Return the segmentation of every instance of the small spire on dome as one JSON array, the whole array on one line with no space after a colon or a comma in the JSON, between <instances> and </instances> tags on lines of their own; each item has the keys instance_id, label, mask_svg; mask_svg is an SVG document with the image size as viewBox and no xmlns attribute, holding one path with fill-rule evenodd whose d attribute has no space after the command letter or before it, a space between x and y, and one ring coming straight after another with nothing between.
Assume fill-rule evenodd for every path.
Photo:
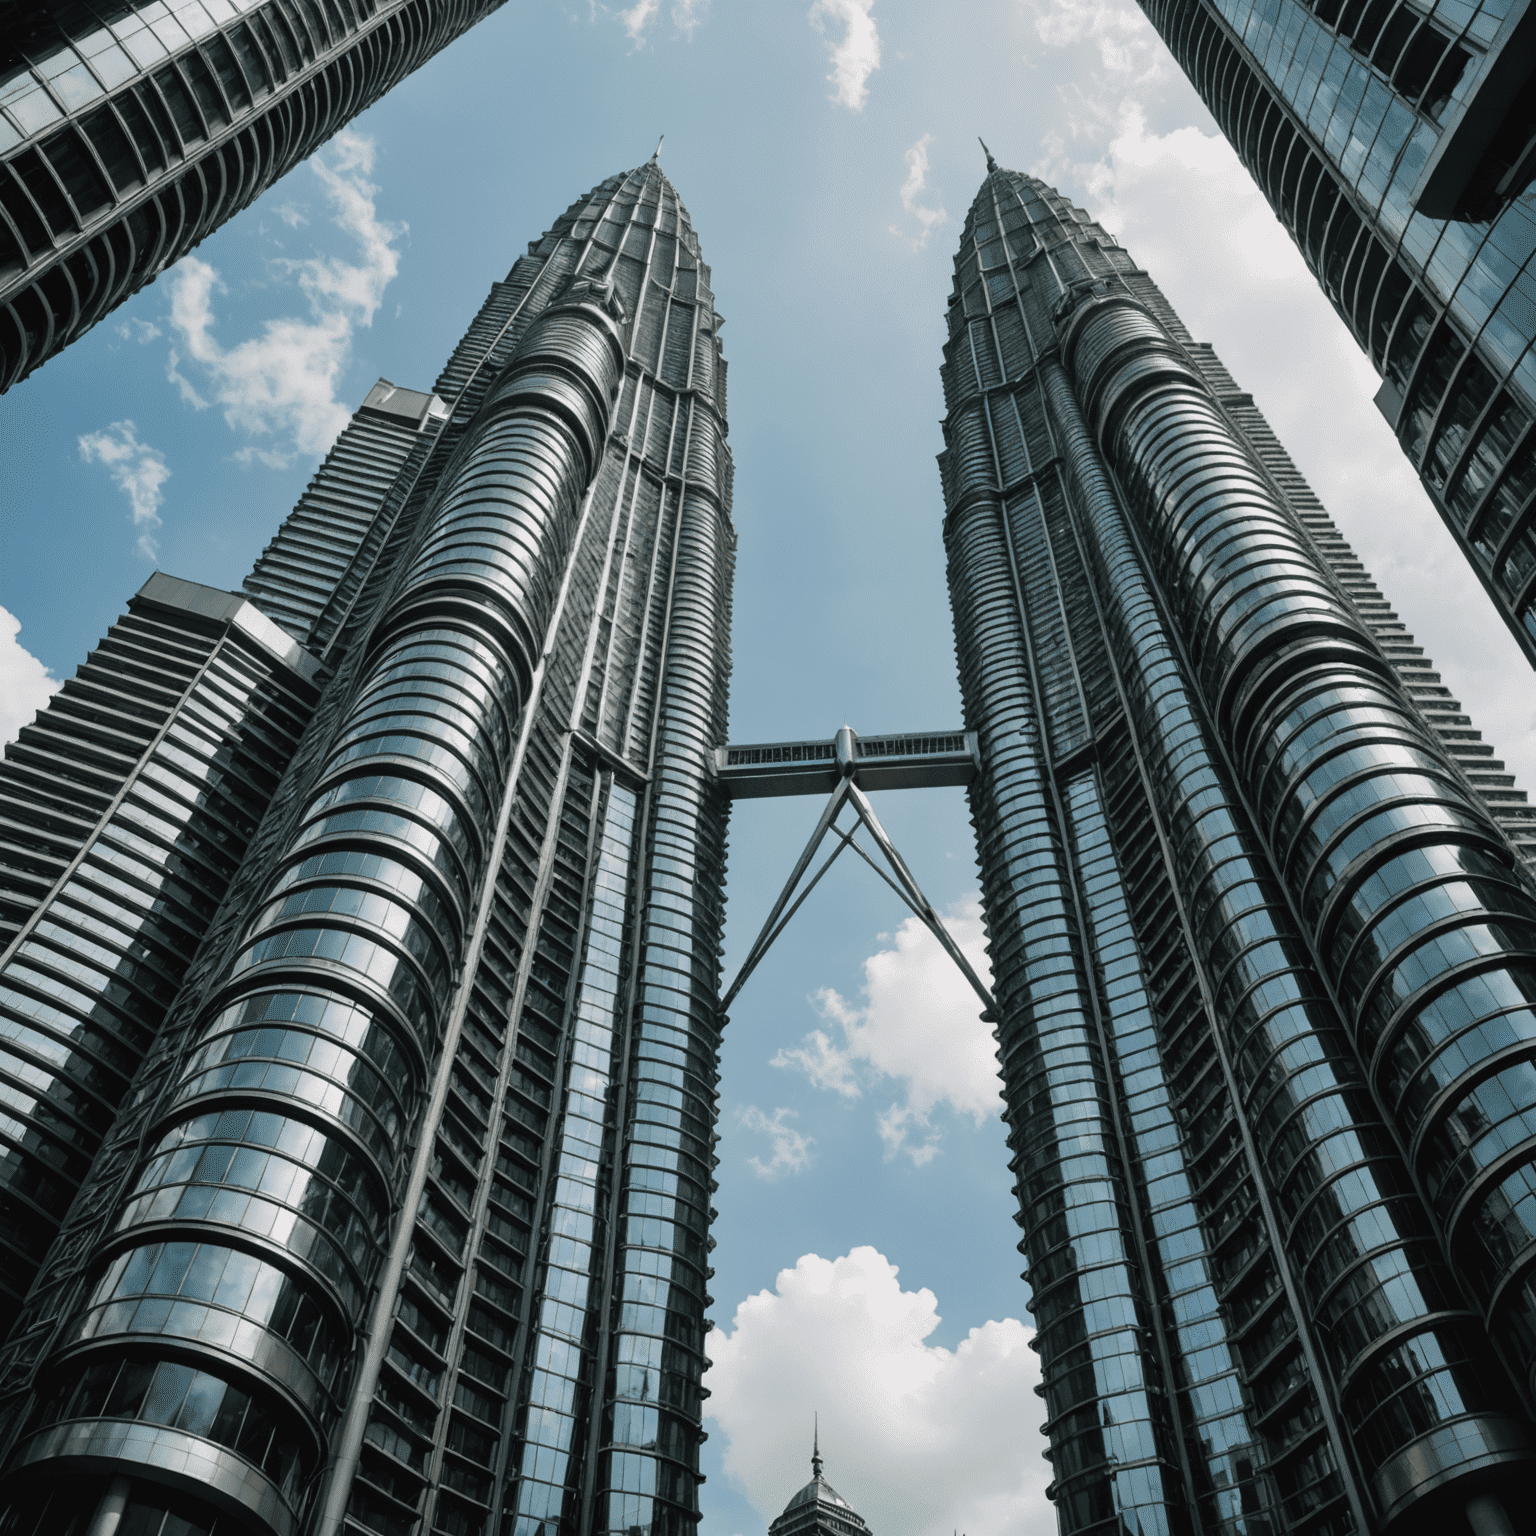
<instances>
[{"instance_id":1,"label":"small spire on dome","mask_svg":"<svg viewBox=\"0 0 1536 1536\"><path fill-rule=\"evenodd\" d=\"M818 1479L822 1477L823 1471L823 1461L819 1452L819 1411L813 1418L813 1450L812 1463L813 1477Z\"/></svg>"},{"instance_id":2,"label":"small spire on dome","mask_svg":"<svg viewBox=\"0 0 1536 1536\"><path fill-rule=\"evenodd\" d=\"M986 162L988 173L996 173L1000 168L983 140L978 136L978 141L981 145L986 156Z\"/></svg>"},{"instance_id":3,"label":"small spire on dome","mask_svg":"<svg viewBox=\"0 0 1536 1536\"><path fill-rule=\"evenodd\" d=\"M655 151L654 150L649 162L654 163L658 161L661 148L664 142L665 135L663 133L659 138Z\"/></svg>"}]
</instances>

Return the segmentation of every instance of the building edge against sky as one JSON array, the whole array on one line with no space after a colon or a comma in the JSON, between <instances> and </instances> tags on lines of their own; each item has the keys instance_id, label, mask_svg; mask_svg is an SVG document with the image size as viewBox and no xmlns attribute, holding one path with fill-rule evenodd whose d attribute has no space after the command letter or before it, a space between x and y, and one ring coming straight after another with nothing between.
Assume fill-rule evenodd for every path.
<instances>
[{"instance_id":1,"label":"building edge against sky","mask_svg":"<svg viewBox=\"0 0 1536 1536\"><path fill-rule=\"evenodd\" d=\"M945 351L945 535L967 728L978 732L982 769L972 791L1000 1024L1000 1055L1061 1531L1300 1530L1510 1529L1498 1501L1530 1485L1536 1376L1536 892L1529 869L1531 812L1390 610L1247 396L1112 238L1045 185L991 164L961 236Z\"/></svg>"},{"instance_id":2,"label":"building edge against sky","mask_svg":"<svg viewBox=\"0 0 1536 1536\"><path fill-rule=\"evenodd\" d=\"M499 7L503 0L170 0L163 4L0 1L0 391L9 388L153 279L438 51Z\"/></svg>"},{"instance_id":3,"label":"building edge against sky","mask_svg":"<svg viewBox=\"0 0 1536 1536\"><path fill-rule=\"evenodd\" d=\"M687 213L654 161L580 198L492 291L430 393L376 386L237 596L155 576L90 662L8 752L7 947L0 959L1 1077L20 1123L4 1167L8 1213L28 1212L12 1272L38 1271L0 1362L6 1461L0 1530L64 1534L127 1519L132 1530L401 1531L692 1530L696 1524L726 804L710 780L711 749L724 737L733 538L718 320Z\"/></svg>"},{"instance_id":4,"label":"building edge against sky","mask_svg":"<svg viewBox=\"0 0 1536 1536\"><path fill-rule=\"evenodd\" d=\"M1408 0L1138 0L1291 236L1326 294L1383 379L1377 400L1438 510L1525 652L1536 663L1536 195L1536 13L1522 0L1459 1L1426 7Z\"/></svg>"}]
</instances>

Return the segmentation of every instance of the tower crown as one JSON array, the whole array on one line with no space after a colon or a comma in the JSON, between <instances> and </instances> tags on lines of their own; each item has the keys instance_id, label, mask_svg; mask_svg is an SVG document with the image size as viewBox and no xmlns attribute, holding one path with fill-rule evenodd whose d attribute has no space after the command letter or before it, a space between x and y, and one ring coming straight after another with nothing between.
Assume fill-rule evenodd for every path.
<instances>
[{"instance_id":1,"label":"tower crown","mask_svg":"<svg viewBox=\"0 0 1536 1536\"><path fill-rule=\"evenodd\" d=\"M828 1483L823 1474L824 1461L819 1451L819 1425L813 1436L812 1479L793 1496L782 1512L769 1526L769 1536L873 1536L870 1527L845 1499Z\"/></svg>"}]
</instances>

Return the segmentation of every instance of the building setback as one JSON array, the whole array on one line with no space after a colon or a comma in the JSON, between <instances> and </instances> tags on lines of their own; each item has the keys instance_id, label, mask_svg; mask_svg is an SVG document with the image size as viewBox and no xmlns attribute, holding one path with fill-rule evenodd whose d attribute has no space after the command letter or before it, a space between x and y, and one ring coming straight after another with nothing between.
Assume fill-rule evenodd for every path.
<instances>
[{"instance_id":1,"label":"building setback","mask_svg":"<svg viewBox=\"0 0 1536 1536\"><path fill-rule=\"evenodd\" d=\"M1536 12L1521 0L1426 5L1414 0L1139 0L1301 252L1329 299L1384 380L1376 399L1434 503L1526 654L1536 664L1536 270L1536 197Z\"/></svg>"},{"instance_id":2,"label":"building setback","mask_svg":"<svg viewBox=\"0 0 1536 1536\"><path fill-rule=\"evenodd\" d=\"M412 71L500 5L498 0L98 0L0 0L0 392L61 350L238 212Z\"/></svg>"},{"instance_id":3,"label":"building setback","mask_svg":"<svg viewBox=\"0 0 1536 1536\"><path fill-rule=\"evenodd\" d=\"M1047 187L989 162L957 256L945 354L945 534L967 727L978 734L981 771L971 790L991 942L1004 1090L1061 1531L1509 1532L1502 1498L1531 1486L1536 1332L1536 907L1528 807L1394 616L1253 405L1111 236Z\"/></svg>"},{"instance_id":4,"label":"building setback","mask_svg":"<svg viewBox=\"0 0 1536 1536\"><path fill-rule=\"evenodd\" d=\"M4 1233L14 1326L0 1359L0 1530L11 1536L405 1533L691 1532L696 1526L726 809L710 768L725 722L733 535L719 320L686 211L654 161L582 197L497 283L430 393L376 385L237 595L155 576L93 657L6 754L0 879Z\"/></svg>"}]
</instances>

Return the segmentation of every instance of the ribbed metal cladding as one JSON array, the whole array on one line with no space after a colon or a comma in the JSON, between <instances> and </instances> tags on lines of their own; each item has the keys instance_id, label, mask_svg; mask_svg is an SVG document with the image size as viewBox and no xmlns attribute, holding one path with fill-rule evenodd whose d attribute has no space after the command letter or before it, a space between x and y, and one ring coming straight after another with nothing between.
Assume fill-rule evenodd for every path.
<instances>
[{"instance_id":1,"label":"ribbed metal cladding","mask_svg":"<svg viewBox=\"0 0 1536 1536\"><path fill-rule=\"evenodd\" d=\"M1191 939L1207 961L1225 1061L1271 1201L1262 1236L1280 1246L1293 1297L1310 1325L1310 1356L1324 1362L1338 1396L1329 1447L1341 1467L1338 1421L1347 1426L1356 1460L1375 1486L1381 1516L1394 1518L1418 1492L1424 1438L1443 1437L1435 1420L1447 1421L1466 1461L1529 1455L1525 1426L1504 1411L1507 1396L1487 1342L1456 1289L1416 1192L1394 1169L1391 1140L1364 1086L1364 1075L1313 968L1261 846L1253 836L1152 601L1151 592L1110 497L1093 498L1092 549L1112 642L1126 682L1133 724L1172 852ZM1080 465L1096 457L1062 366L1047 362L1044 371L1055 414L1076 428L1066 447ZM1394 1410L1410 1382L1415 1398L1441 1409L1428 1424ZM1441 1454L1437 1473L1454 1470L1456 1457Z\"/></svg>"},{"instance_id":2,"label":"ribbed metal cladding","mask_svg":"<svg viewBox=\"0 0 1536 1536\"><path fill-rule=\"evenodd\" d=\"M680 1178L666 1141L680 1086L695 1103L700 1143L712 1136L717 973L694 962L686 1076L672 1052L640 1040L638 978L668 957L638 938L656 869L694 868L701 910L718 923L725 805L707 777L707 749L691 767L686 820L655 789L681 765L658 765L658 706L672 696L723 724L730 572L730 456L724 445L724 373L706 267L678 196L653 163L594 191L536 248L545 267L602 271L623 306L629 353L625 382L532 697L499 826L499 869L478 929L456 1047L439 1070L444 1097L435 1135L416 1163L423 1176L415 1226L401 1230L376 1307L381 1359L366 1361L320 1532L344 1522L386 1532L418 1516L441 1530L589 1530L605 1519L689 1531L696 1525L708 1179ZM691 665L683 640L708 619L713 672ZM617 1362L643 1362L662 1357L648 1384ZM504 311L506 297L494 290L477 326ZM704 539L696 527L704 506L717 527ZM683 616L701 593L718 609ZM611 1400L639 1394L638 1412Z\"/></svg>"},{"instance_id":3,"label":"ribbed metal cladding","mask_svg":"<svg viewBox=\"0 0 1536 1536\"><path fill-rule=\"evenodd\" d=\"M66 346L255 198L412 71L500 5L500 0L239 0L235 3L81 5L10 0L0 7L0 98L0 390L4 390Z\"/></svg>"},{"instance_id":4,"label":"ribbed metal cladding","mask_svg":"<svg viewBox=\"0 0 1536 1536\"><path fill-rule=\"evenodd\" d=\"M153 1536L251 1527L303 1536L652 1528L688 1532L697 1527L726 808L709 766L724 729L734 537L719 318L686 209L654 160L581 196L495 285L429 394L380 382L246 585L331 672L292 757L160 1024L0 1356L0 1529L7 1536L78 1536L100 1516ZM70 858L72 826L46 804L17 845L43 870ZM40 881L21 858L7 908L24 922ZM218 593L283 647L304 654L246 602ZM84 800L110 798L118 768L108 763Z\"/></svg>"},{"instance_id":5,"label":"ribbed metal cladding","mask_svg":"<svg viewBox=\"0 0 1536 1536\"><path fill-rule=\"evenodd\" d=\"M1415 940L1378 945L1356 986L1319 945L1351 946L1435 884L1428 873L1394 881L1364 916L1348 904L1375 871L1449 841L1460 850L1437 884L1470 879L1461 854L1476 853L1479 888L1520 916L1528 879L1503 830L1524 828L1505 778L1479 772L1466 727L1251 403L1110 236L1040 182L993 168L968 216L956 269L944 363L946 537L968 725L981 733L984 770L972 790L998 999L1003 1073L1016 1166L1047 1397L1062 1530L1118 1529L1131 1520L1108 1473L1075 1487L1074 1425L1119 1420L1104 1373L1077 1378L1075 1410L1061 1414L1051 1358L1065 1315L1095 1346L1092 1305L1103 1249L1058 1241L1030 1204L1031 1178L1073 1186L1073 1145L1052 1146L1051 1120L1091 1101L1116 1179L1118 1246L1158 1433L1160 1496L1133 1513L1147 1527L1325 1532L1416 1529L1529 1476L1532 1427L1503 1368L1511 1348L1461 1269L1467 1226L1446 1231L1412 1134L1356 1019ZM1017 1066L1050 1040L1030 1010L1072 958L1095 1081L1047 1063L1037 1093ZM1306 897L1330 850L1398 805L1431 812L1381 842ZM1525 1054L1517 1021L1465 1080L1489 1079ZM1020 942L1017 911L1050 895L1057 922ZM1487 913L1426 923L1422 942L1490 926ZM1035 836L1012 853L996 831L1032 805ZM1441 986L1508 967L1519 947L1496 960L1485 950ZM1371 781L1395 786L1383 800L1342 800ZM1005 774L1032 766L1031 795Z\"/></svg>"},{"instance_id":6,"label":"ribbed metal cladding","mask_svg":"<svg viewBox=\"0 0 1536 1536\"><path fill-rule=\"evenodd\" d=\"M1039 367L1044 402L1064 456L1087 564L1127 704L1140 790L1148 799L1149 820L1168 850L1182 939L1202 963L1209 1019L1165 1035L1170 1047L1161 1064L1194 1156L1182 1174L1195 1215L1221 1234L1201 1275L1218 1306L1203 1309L1203 1320L1230 1319L1233 1338L1214 1365L1235 1366L1248 1394L1240 1420L1247 1445L1266 1445L1271 1467L1259 1474L1244 1509L1270 1506L1281 1521L1342 1500L1354 1522L1362 1515L1349 1451L1320 1366L1320 1322L1348 1366L1356 1339L1339 1324L1359 1296L1330 1294L1348 1250L1317 1264L1322 1239L1344 1213L1386 1207L1377 1235L1401 1250L1425 1225L1415 1203L1404 1214L1368 1179L1342 1200L1326 1193L1300 1244L1285 1241L1327 1177L1315 1135L1287 1121L1293 1099L1265 1068L1277 1048L1292 1049L1315 1070L1308 1085L1327 1128L1328 1110L1358 1088L1358 1072L1311 977L1263 866L1255 864L1201 720L1161 622L1151 586L1126 533L1116 493L1061 364L1052 356ZM1224 1138L1241 1147L1224 1153L1251 1183L1253 1198L1223 1206L1232 1177L1210 1176ZM1184 1373L1197 1376L1211 1340L1195 1330L1181 1349ZM1276 1434L1273 1407L1282 1401L1290 1411ZM1197 1129L1202 1121L1231 1126L1226 1136ZM1086 787L1073 796L1092 805ZM1154 1209L1154 1227L1170 1224ZM1198 1419L1199 1393L1189 1405Z\"/></svg>"},{"instance_id":7,"label":"ribbed metal cladding","mask_svg":"<svg viewBox=\"0 0 1536 1536\"><path fill-rule=\"evenodd\" d=\"M1104 1050L1088 988L1059 823L1045 777L1016 587L997 503L976 497L950 517L945 530L968 727L978 732L984 773L972 793L997 999L1002 1011L999 1046L1025 1252L1028 1260L1054 1468L1053 1493L1063 1533L1085 1531L1124 1518L1152 1531L1177 1530L1184 1500L1160 1406L1169 1389L1152 1341L1151 1299L1135 1255L1137 1239Z\"/></svg>"},{"instance_id":8,"label":"ribbed metal cladding","mask_svg":"<svg viewBox=\"0 0 1536 1536\"><path fill-rule=\"evenodd\" d=\"M700 1430L709 1249L720 1031L718 997L724 917L727 805L710 768L714 746L725 739L731 578L735 545L716 463L724 458L723 420L716 412L696 410L686 455L691 481L683 494L663 679L654 725L642 871L644 904L637 929L631 1038L622 1087L623 1157L611 1226L615 1240L605 1332L603 1417L594 1514L585 1529L620 1536L636 1528L685 1532L697 1522ZM711 341L694 355L714 355Z\"/></svg>"},{"instance_id":9,"label":"ribbed metal cladding","mask_svg":"<svg viewBox=\"0 0 1536 1536\"><path fill-rule=\"evenodd\" d=\"M1528 1007L1536 974L1536 905L1523 869L1432 733L1421 725L1371 641L1203 387L1173 373L1150 373L1118 410L1108 399L1118 382L1172 345L1150 317L1108 304L1077 317L1071 353L1080 382L1101 406L1101 432L1139 513L1208 702L1226 725L1247 796L1345 1017L1380 1104L1389 1112L1446 1244L1529 1394L1536 1357L1535 1300L1524 1279L1536 1231L1520 1214L1536 1187L1536 1018ZM1123 338L1120 364L1099 340L1111 329ZM1092 381L1085 377L1095 351L1106 358Z\"/></svg>"},{"instance_id":10,"label":"ribbed metal cladding","mask_svg":"<svg viewBox=\"0 0 1536 1536\"><path fill-rule=\"evenodd\" d=\"M374 625L367 664L263 902L231 955L177 1082L145 1139L145 1156L99 1258L112 1259L54 1362L13 1466L53 1478L71 1466L145 1463L206 1499L252 1513L277 1536L297 1531L349 1376L347 1369L403 1187L427 1077L440 1049L447 1007L488 853L488 825L510 769L516 727L622 376L625 349L609 313L580 294L536 322L480 412L406 576ZM371 826L354 813L381 811Z\"/></svg>"}]
</instances>

